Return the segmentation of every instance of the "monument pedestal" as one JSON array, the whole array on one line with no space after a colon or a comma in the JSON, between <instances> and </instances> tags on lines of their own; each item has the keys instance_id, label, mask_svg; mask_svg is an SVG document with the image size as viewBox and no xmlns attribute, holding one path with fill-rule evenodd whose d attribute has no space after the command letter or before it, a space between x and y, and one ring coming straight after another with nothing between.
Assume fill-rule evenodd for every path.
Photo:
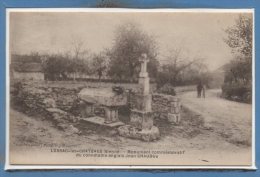
<instances>
[{"instance_id":1,"label":"monument pedestal","mask_svg":"<svg viewBox=\"0 0 260 177\"><path fill-rule=\"evenodd\" d=\"M153 126L153 121L152 112L148 111L150 112L135 110L131 110L130 121L130 125L131 125L136 128L142 130L150 130Z\"/></svg>"},{"instance_id":2,"label":"monument pedestal","mask_svg":"<svg viewBox=\"0 0 260 177\"><path fill-rule=\"evenodd\" d=\"M108 123L119 122L118 115L118 108L116 107L105 107L105 123L110 124Z\"/></svg>"},{"instance_id":3,"label":"monument pedestal","mask_svg":"<svg viewBox=\"0 0 260 177\"><path fill-rule=\"evenodd\" d=\"M144 141L153 141L159 138L160 136L159 129L153 125L153 117L151 107L152 100L152 96L150 93L150 83L147 71L147 64L148 60L146 55L145 54L140 58L141 66L141 71L139 75L139 84L141 87L141 93L135 94L133 100L134 100L133 107L135 107L131 110L130 117L130 124L128 125L122 126L118 128L118 131L121 136L123 136L136 139L140 139Z\"/></svg>"},{"instance_id":4,"label":"monument pedestal","mask_svg":"<svg viewBox=\"0 0 260 177\"><path fill-rule=\"evenodd\" d=\"M130 117L130 121L129 125L125 125L118 128L119 135L130 138L143 140L144 141L153 141L159 139L160 135L159 130L158 128L154 126L153 117L153 113L151 110L151 105L152 97L149 93L148 95L136 94L134 100L135 100L134 105L134 109L131 110Z\"/></svg>"}]
</instances>

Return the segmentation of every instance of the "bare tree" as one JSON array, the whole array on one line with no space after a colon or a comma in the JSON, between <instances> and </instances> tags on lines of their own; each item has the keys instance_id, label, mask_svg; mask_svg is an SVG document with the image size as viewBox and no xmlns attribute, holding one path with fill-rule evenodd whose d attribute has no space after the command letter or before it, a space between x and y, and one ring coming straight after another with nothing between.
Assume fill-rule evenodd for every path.
<instances>
[{"instance_id":1,"label":"bare tree","mask_svg":"<svg viewBox=\"0 0 260 177\"><path fill-rule=\"evenodd\" d=\"M160 84L171 83L172 85L176 85L179 79L180 80L181 79L181 75L184 75L184 71L187 69L188 69L193 65L199 66L202 65L203 58L199 57L197 57L190 59L184 56L183 54L183 50L180 48L175 48L177 49L172 49L169 53L169 55L165 57L164 62L166 63L161 66L161 71L159 81L160 79L163 83ZM199 69L195 71L197 71L197 75L199 73Z\"/></svg>"},{"instance_id":2,"label":"bare tree","mask_svg":"<svg viewBox=\"0 0 260 177\"><path fill-rule=\"evenodd\" d=\"M72 58L74 61L73 63L72 61L72 66L71 66L72 68L73 74L73 78L74 82L76 78L76 73L80 72L79 71L79 68L83 67L81 65L82 61L79 61L84 58L88 52L88 50L84 48L84 42L82 40L78 39L74 39L72 42Z\"/></svg>"}]
</instances>

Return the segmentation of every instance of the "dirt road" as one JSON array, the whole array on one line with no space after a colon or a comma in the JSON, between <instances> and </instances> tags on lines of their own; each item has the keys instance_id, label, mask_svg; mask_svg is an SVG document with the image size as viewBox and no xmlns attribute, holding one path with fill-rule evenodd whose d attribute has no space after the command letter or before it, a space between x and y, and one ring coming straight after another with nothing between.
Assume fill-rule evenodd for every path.
<instances>
[{"instance_id":1,"label":"dirt road","mask_svg":"<svg viewBox=\"0 0 260 177\"><path fill-rule=\"evenodd\" d=\"M195 112L203 117L205 122L205 126L215 132L228 141L237 145L244 145L249 146L251 143L251 134L252 128L251 130L252 118L252 104L247 104L226 100L220 97L221 90L206 90L206 98L197 98L196 92L194 91L185 92L179 95L181 99L183 106L184 106Z\"/></svg>"}]
</instances>

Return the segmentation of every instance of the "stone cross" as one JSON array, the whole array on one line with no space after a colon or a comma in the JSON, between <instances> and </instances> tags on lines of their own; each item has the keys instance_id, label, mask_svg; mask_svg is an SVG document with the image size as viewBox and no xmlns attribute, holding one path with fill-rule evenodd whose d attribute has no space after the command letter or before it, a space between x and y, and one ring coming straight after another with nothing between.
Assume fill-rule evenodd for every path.
<instances>
[{"instance_id":1,"label":"stone cross","mask_svg":"<svg viewBox=\"0 0 260 177\"><path fill-rule=\"evenodd\" d=\"M141 63L141 70L139 76L139 84L141 85L142 89L143 96L144 95L148 95L150 94L150 90L149 79L147 69L147 62L150 60L148 59L146 54L142 54L142 55L139 60Z\"/></svg>"},{"instance_id":2,"label":"stone cross","mask_svg":"<svg viewBox=\"0 0 260 177\"><path fill-rule=\"evenodd\" d=\"M141 66L140 77L148 77L147 68L147 64L149 61L149 59L148 59L146 54L142 54L142 55L139 60L141 62Z\"/></svg>"},{"instance_id":3,"label":"stone cross","mask_svg":"<svg viewBox=\"0 0 260 177\"><path fill-rule=\"evenodd\" d=\"M141 70L139 76L139 83L141 90L142 91L134 95L135 104L133 109L131 109L130 118L130 125L119 127L118 131L120 135L129 137L134 138L141 139L145 141L152 141L158 139L160 135L159 130L156 126L153 125L153 114L151 104L152 106L152 96L150 92L150 84L148 75L147 70L147 62L149 61L146 54L142 54L142 55L139 60L141 64Z\"/></svg>"}]
</instances>

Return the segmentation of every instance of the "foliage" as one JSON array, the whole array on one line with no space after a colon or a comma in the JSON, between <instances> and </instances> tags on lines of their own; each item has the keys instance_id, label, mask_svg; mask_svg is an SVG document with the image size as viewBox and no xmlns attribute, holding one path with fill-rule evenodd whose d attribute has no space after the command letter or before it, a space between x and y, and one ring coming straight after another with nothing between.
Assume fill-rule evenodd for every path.
<instances>
[{"instance_id":1,"label":"foliage","mask_svg":"<svg viewBox=\"0 0 260 177\"><path fill-rule=\"evenodd\" d=\"M225 30L228 36L225 40L225 41L231 49L232 48L233 53L243 54L243 56L250 57L252 57L252 16L250 15L240 15L238 19L237 18L236 23L234 26L230 27Z\"/></svg>"},{"instance_id":2,"label":"foliage","mask_svg":"<svg viewBox=\"0 0 260 177\"><path fill-rule=\"evenodd\" d=\"M44 65L44 72L47 80L65 80L68 78L68 74L74 73L76 67L77 72L82 73L89 73L89 67L88 62L82 59L74 60L70 59L68 56L58 55L50 55L52 56L48 56L46 60L43 65Z\"/></svg>"},{"instance_id":3,"label":"foliage","mask_svg":"<svg viewBox=\"0 0 260 177\"><path fill-rule=\"evenodd\" d=\"M164 85L157 90L158 93L163 93L164 94L171 95L175 96L176 94L174 87L174 86L168 83Z\"/></svg>"},{"instance_id":4,"label":"foliage","mask_svg":"<svg viewBox=\"0 0 260 177\"><path fill-rule=\"evenodd\" d=\"M98 54L100 55L95 54L92 58L92 63L91 67L92 69L92 73L97 74L100 81L101 79L101 77L106 74L107 73L105 73L108 67L108 59L106 55L107 54Z\"/></svg>"},{"instance_id":5,"label":"foliage","mask_svg":"<svg viewBox=\"0 0 260 177\"><path fill-rule=\"evenodd\" d=\"M248 15L243 15L245 16L240 15L236 21L235 25L225 30L228 36L225 41L230 48L231 48L234 55L234 59L230 63L225 66L225 75L224 84L222 88L223 96L229 99L240 101L249 102L251 101L252 85L252 16Z\"/></svg>"},{"instance_id":6,"label":"foliage","mask_svg":"<svg viewBox=\"0 0 260 177\"><path fill-rule=\"evenodd\" d=\"M230 83L230 84L234 83L249 84L252 78L251 74L252 72L251 63L247 62L247 60L236 58L229 63L229 64L225 66L225 78L224 82L226 83Z\"/></svg>"},{"instance_id":7,"label":"foliage","mask_svg":"<svg viewBox=\"0 0 260 177\"><path fill-rule=\"evenodd\" d=\"M139 28L136 24L131 23L127 23L118 27L115 34L114 44L112 48L109 53L110 59L110 68L108 74L114 78L123 79L132 79L137 78L140 68L140 64L139 59L144 52L150 60L148 64L148 70L150 77L155 77L157 71L158 61L156 60L157 54L157 49L155 41L152 36L148 35Z\"/></svg>"},{"instance_id":8,"label":"foliage","mask_svg":"<svg viewBox=\"0 0 260 177\"><path fill-rule=\"evenodd\" d=\"M250 82L251 80L251 75L252 69L251 71L252 59L252 16L240 15L238 19L236 20L236 24L233 26L227 29L226 32L228 36L225 40L225 41L230 48L231 48L234 55L234 59L227 65L225 69L226 73L226 83L229 82L239 82L243 79L243 82Z\"/></svg>"},{"instance_id":9,"label":"foliage","mask_svg":"<svg viewBox=\"0 0 260 177\"><path fill-rule=\"evenodd\" d=\"M62 56L56 55L51 55L53 56L49 56L44 63L44 71L46 79L51 80L65 79L67 76L67 74L65 73L71 72L71 67L70 69L71 63L67 58L66 58Z\"/></svg>"},{"instance_id":10,"label":"foliage","mask_svg":"<svg viewBox=\"0 0 260 177\"><path fill-rule=\"evenodd\" d=\"M227 84L223 84L222 87L222 96L225 98L235 101L243 102L247 103L251 103L252 99L252 87L251 85L247 85L239 83L234 83L230 84L231 83Z\"/></svg>"}]
</instances>

